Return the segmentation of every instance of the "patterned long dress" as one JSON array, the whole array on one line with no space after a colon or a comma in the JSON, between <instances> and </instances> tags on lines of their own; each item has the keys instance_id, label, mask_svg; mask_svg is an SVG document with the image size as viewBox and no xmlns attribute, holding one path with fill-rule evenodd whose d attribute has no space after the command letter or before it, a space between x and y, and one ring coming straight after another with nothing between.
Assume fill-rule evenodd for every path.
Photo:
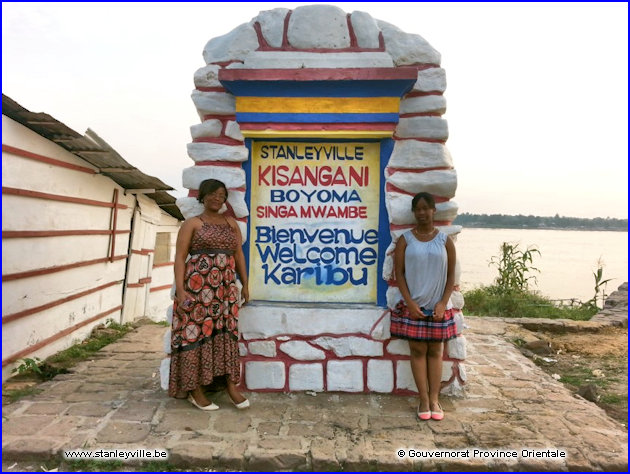
<instances>
[{"instance_id":1,"label":"patterned long dress","mask_svg":"<svg viewBox=\"0 0 630 474\"><path fill-rule=\"evenodd\" d=\"M172 322L169 397L179 396L200 386L210 385L215 377L227 375L232 383L238 383L240 378L240 367L238 345L238 290L236 279L234 252L239 244L236 234L229 224L209 224L204 222L201 228L192 235L190 251L191 258L186 262L185 273L185 289L194 299L194 303L189 311L175 301Z\"/></svg>"}]
</instances>

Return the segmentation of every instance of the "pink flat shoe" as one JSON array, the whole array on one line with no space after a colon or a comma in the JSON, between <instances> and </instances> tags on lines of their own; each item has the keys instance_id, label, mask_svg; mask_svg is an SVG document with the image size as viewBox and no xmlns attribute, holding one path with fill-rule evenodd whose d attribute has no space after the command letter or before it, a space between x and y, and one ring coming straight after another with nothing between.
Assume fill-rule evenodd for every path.
<instances>
[{"instance_id":1,"label":"pink flat shoe","mask_svg":"<svg viewBox=\"0 0 630 474\"><path fill-rule=\"evenodd\" d=\"M418 407L417 412L417 418L420 420L425 421L431 419L432 413L431 411L427 411L423 412L419 411L420 409L420 407Z\"/></svg>"},{"instance_id":2,"label":"pink flat shoe","mask_svg":"<svg viewBox=\"0 0 630 474\"><path fill-rule=\"evenodd\" d=\"M431 416L431 419L438 421L442 420L444 417L444 413L442 408L440 404L438 402L438 406L440 410L439 412L433 411L430 412Z\"/></svg>"}]
</instances>

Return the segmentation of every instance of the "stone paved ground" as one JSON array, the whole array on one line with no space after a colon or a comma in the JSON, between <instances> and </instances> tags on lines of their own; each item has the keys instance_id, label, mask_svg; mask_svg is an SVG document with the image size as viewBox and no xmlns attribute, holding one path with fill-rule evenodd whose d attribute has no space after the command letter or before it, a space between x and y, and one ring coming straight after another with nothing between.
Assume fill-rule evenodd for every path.
<instances>
[{"instance_id":1,"label":"stone paved ground","mask_svg":"<svg viewBox=\"0 0 630 474\"><path fill-rule=\"evenodd\" d=\"M3 407L2 441L4 467L15 461L43 462L60 457L64 449L168 449L170 464L184 468L200 467L221 470L486 470L553 471L572 470L627 471L627 432L593 403L575 397L559 383L544 373L502 337L506 326L502 320L468 317L466 370L468 381L465 398L442 398L446 416L442 422L421 422L414 419L415 398L387 395L250 393L251 409L237 412L223 393L212 398L222 407L218 412L201 412L186 401L169 399L159 387L158 367L161 359L163 326L145 325L99 352L94 359L81 363L73 374L60 375L41 386L44 392ZM564 460L524 456L522 450L564 450ZM450 450L459 450L459 457L435 458L409 457L409 451L447 455ZM516 458L503 457L512 449L518 453ZM402 449L406 454L401 458L395 453Z\"/></svg>"}]
</instances>

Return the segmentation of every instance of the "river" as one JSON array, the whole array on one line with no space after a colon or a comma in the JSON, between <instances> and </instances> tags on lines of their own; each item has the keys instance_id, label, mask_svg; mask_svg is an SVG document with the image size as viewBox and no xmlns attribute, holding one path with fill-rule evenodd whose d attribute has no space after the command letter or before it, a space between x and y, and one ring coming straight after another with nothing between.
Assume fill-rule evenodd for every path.
<instances>
[{"instance_id":1,"label":"river","mask_svg":"<svg viewBox=\"0 0 630 474\"><path fill-rule=\"evenodd\" d=\"M618 288L620 284L628 280L628 232L524 229L504 229L464 228L457 238L456 246L461 268L461 286L464 291L478 286L491 284L498 274L496 266L488 266L491 257L500 255L500 247L503 242L519 243L522 250L533 245L540 251L540 255L535 254L533 265L539 269L541 273L530 273L537 277L537 283L529 286L551 299L565 299L576 298L583 301L593 298L595 281L593 274L597 269L600 259L603 264L603 279L612 279L605 288L607 295Z\"/></svg>"}]
</instances>

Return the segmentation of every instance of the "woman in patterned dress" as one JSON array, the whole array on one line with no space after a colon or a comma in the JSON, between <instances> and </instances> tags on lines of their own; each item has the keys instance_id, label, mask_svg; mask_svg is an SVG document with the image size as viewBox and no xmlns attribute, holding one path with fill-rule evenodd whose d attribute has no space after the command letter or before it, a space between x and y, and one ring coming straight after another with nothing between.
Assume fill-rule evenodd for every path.
<instances>
[{"instance_id":1,"label":"woman in patterned dress","mask_svg":"<svg viewBox=\"0 0 630 474\"><path fill-rule=\"evenodd\" d=\"M220 408L205 396L203 386L212 384L214 378L225 376L230 399L239 408L247 408L250 402L235 388L240 379L238 340L239 291L236 281L236 273L242 283L241 298L244 304L249 300L248 283L240 230L234 219L219 213L228 196L226 185L219 180L209 179L202 182L199 188L198 199L205 207L201 215L187 219L182 225L178 234L174 267L176 288L172 327L169 396L180 398L187 397L194 406L203 410L215 410Z\"/></svg>"},{"instance_id":2,"label":"woman in patterned dress","mask_svg":"<svg viewBox=\"0 0 630 474\"><path fill-rule=\"evenodd\" d=\"M456 330L450 298L454 285L455 259L455 247L451 238L434 227L433 219L436 208L433 196L428 193L419 193L412 199L412 209L417 223L415 227L401 236L396 243L394 262L396 280L403 298L391 312L391 325L390 329L392 336L407 339L409 343L411 368L419 394L419 404L416 416L422 420L442 420L444 414L438 399L441 385L443 341L456 337Z\"/></svg>"}]
</instances>

